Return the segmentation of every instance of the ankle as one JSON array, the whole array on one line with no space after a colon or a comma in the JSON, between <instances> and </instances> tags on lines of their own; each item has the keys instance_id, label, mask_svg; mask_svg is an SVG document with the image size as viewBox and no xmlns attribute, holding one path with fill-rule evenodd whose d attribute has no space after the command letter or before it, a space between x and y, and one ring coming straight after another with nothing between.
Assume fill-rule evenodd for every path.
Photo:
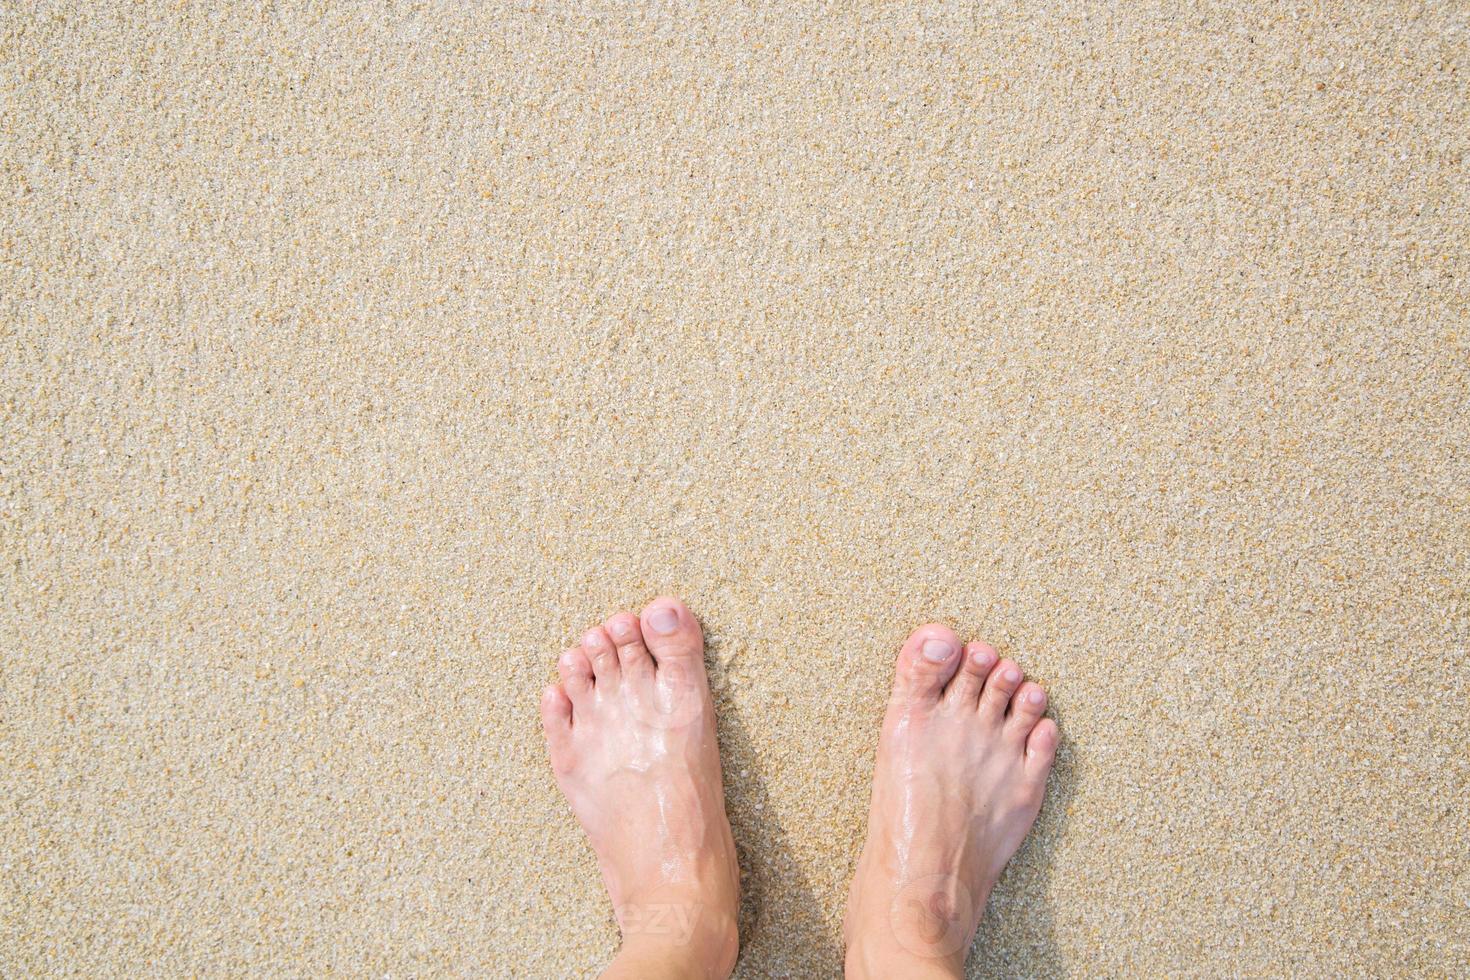
<instances>
[{"instance_id":1,"label":"ankle","mask_svg":"<svg viewBox=\"0 0 1470 980\"><path fill-rule=\"evenodd\" d=\"M950 980L962 977L966 950L951 955L918 955L891 944L879 947L856 940L847 947L844 963L844 976L850 980L902 977L908 980Z\"/></svg>"},{"instance_id":2,"label":"ankle","mask_svg":"<svg viewBox=\"0 0 1470 980\"><path fill-rule=\"evenodd\" d=\"M974 904L969 890L957 884L952 875L935 882L939 876L927 876L905 886L890 898L888 888L878 893L881 900L877 907L863 902L863 896L855 890L849 901L849 912L844 929L846 941L845 974L848 978L883 977L948 978L961 976L989 890L978 895L979 905ZM896 882L901 876L895 871L885 873L885 878Z\"/></svg>"},{"instance_id":3,"label":"ankle","mask_svg":"<svg viewBox=\"0 0 1470 980\"><path fill-rule=\"evenodd\" d=\"M623 938L617 960L640 964L645 972L632 971L628 975L725 978L732 972L738 955L738 925L732 915L704 903L671 901L622 906L617 914ZM655 965L662 973L649 973Z\"/></svg>"}]
</instances>

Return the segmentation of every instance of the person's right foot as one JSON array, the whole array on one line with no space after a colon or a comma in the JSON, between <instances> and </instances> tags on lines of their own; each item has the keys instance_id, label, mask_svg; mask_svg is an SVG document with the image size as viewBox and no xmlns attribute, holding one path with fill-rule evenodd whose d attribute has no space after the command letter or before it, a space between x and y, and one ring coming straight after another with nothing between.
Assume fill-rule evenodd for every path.
<instances>
[{"instance_id":1,"label":"person's right foot","mask_svg":"<svg viewBox=\"0 0 1470 980\"><path fill-rule=\"evenodd\" d=\"M847 975L859 977L959 976L992 887L1036 820L1060 737L1055 722L1043 718L1047 696L1038 684L1023 681L1019 667L980 641L962 646L949 628L931 623L912 633L899 654L894 690L884 720L875 769L868 838L851 887L845 923Z\"/></svg>"}]
</instances>

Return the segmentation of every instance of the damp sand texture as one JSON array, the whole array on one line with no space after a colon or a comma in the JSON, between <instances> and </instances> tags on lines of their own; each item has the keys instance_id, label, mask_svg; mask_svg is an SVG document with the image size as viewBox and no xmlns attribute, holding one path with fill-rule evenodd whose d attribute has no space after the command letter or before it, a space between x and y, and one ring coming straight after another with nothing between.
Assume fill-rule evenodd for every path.
<instances>
[{"instance_id":1,"label":"damp sand texture","mask_svg":"<svg viewBox=\"0 0 1470 980\"><path fill-rule=\"evenodd\" d=\"M0 974L591 976L617 939L591 854L550 778L535 707L558 654L588 624L667 590L703 618L745 890L742 978L836 976L846 886L862 842L876 730L900 639L928 619L992 641L1047 686L1065 741L1039 825L997 889L969 968L973 976L1455 975L1470 961L1470 697L1470 175L1470 7L1453 3L1161 5L358 3L60 3L0 2Z\"/></svg>"}]
</instances>

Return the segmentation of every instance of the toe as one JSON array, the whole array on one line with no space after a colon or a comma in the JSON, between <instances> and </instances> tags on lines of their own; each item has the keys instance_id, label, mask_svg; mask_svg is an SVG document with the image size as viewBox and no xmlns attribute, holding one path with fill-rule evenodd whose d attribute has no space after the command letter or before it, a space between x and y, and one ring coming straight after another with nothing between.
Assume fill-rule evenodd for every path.
<instances>
[{"instance_id":1,"label":"toe","mask_svg":"<svg viewBox=\"0 0 1470 980\"><path fill-rule=\"evenodd\" d=\"M597 642L596 646L588 646L586 641L590 638L598 642L603 638L594 634L593 630L583 636L583 648L590 662L598 686L605 689L604 693L609 693L617 689L620 673L619 656L613 644Z\"/></svg>"},{"instance_id":2,"label":"toe","mask_svg":"<svg viewBox=\"0 0 1470 980\"><path fill-rule=\"evenodd\" d=\"M959 661L960 642L955 633L945 625L929 624L916 629L906 640L899 654L896 672L894 691L895 696L911 700L937 700L956 671Z\"/></svg>"},{"instance_id":3,"label":"toe","mask_svg":"<svg viewBox=\"0 0 1470 980\"><path fill-rule=\"evenodd\" d=\"M584 707L591 695L593 684L593 668L583 648L577 647L566 650L558 660L558 670L561 680L561 686L569 698L574 708Z\"/></svg>"},{"instance_id":4,"label":"toe","mask_svg":"<svg viewBox=\"0 0 1470 980\"><path fill-rule=\"evenodd\" d=\"M1044 689L1034 682L1026 681L1020 686L1012 697L1005 725L1006 732L1019 741L1025 741L1032 731L1045 710L1047 699Z\"/></svg>"},{"instance_id":5,"label":"toe","mask_svg":"<svg viewBox=\"0 0 1470 980\"><path fill-rule=\"evenodd\" d=\"M1052 719L1044 718L1033 727L1026 743L1026 756L1025 763L1028 774L1044 782L1054 762L1059 742L1059 731L1056 724Z\"/></svg>"},{"instance_id":6,"label":"toe","mask_svg":"<svg viewBox=\"0 0 1470 980\"><path fill-rule=\"evenodd\" d=\"M544 730L553 767L559 772L565 772L570 768L572 751L571 740L571 728L573 705L560 685L550 685L544 691L541 699L540 710Z\"/></svg>"},{"instance_id":7,"label":"toe","mask_svg":"<svg viewBox=\"0 0 1470 980\"><path fill-rule=\"evenodd\" d=\"M703 663L704 643L701 629L695 618L680 599L661 595L645 607L640 618L641 632L655 661L661 666L667 662L676 661L690 666Z\"/></svg>"},{"instance_id":8,"label":"toe","mask_svg":"<svg viewBox=\"0 0 1470 980\"><path fill-rule=\"evenodd\" d=\"M653 661L644 642L637 617L627 612L620 612L608 620L602 629L616 647L621 668L634 673L652 671Z\"/></svg>"},{"instance_id":9,"label":"toe","mask_svg":"<svg viewBox=\"0 0 1470 980\"><path fill-rule=\"evenodd\" d=\"M1022 674L1016 663L1009 659L1003 659L995 666L987 678L980 699L979 711L982 718L998 725L1003 721L1012 696L1022 682Z\"/></svg>"},{"instance_id":10,"label":"toe","mask_svg":"<svg viewBox=\"0 0 1470 980\"><path fill-rule=\"evenodd\" d=\"M963 657L958 671L950 682L945 692L945 700L956 705L973 709L978 701L986 678L998 659L996 651L990 645L980 641L966 644Z\"/></svg>"}]
</instances>

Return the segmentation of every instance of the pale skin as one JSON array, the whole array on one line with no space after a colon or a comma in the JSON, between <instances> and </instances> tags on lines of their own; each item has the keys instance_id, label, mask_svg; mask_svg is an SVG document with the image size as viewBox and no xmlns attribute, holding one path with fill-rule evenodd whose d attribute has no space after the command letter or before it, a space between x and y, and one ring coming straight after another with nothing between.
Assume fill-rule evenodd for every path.
<instances>
[{"instance_id":1,"label":"pale skin","mask_svg":"<svg viewBox=\"0 0 1470 980\"><path fill-rule=\"evenodd\" d=\"M696 618L680 600L663 595L636 616L622 612L590 630L557 660L560 680L542 693L541 712L556 780L589 838L622 933L621 945L604 978L728 977L738 954L739 873L725 808L712 698L705 673L703 636ZM959 977L991 890L1037 818L1060 736L1054 722L1045 717L1046 693L985 642L964 643L947 627L933 623L913 631L898 653L894 685L879 739L866 842L850 889L845 927L847 977Z\"/></svg>"}]
</instances>

